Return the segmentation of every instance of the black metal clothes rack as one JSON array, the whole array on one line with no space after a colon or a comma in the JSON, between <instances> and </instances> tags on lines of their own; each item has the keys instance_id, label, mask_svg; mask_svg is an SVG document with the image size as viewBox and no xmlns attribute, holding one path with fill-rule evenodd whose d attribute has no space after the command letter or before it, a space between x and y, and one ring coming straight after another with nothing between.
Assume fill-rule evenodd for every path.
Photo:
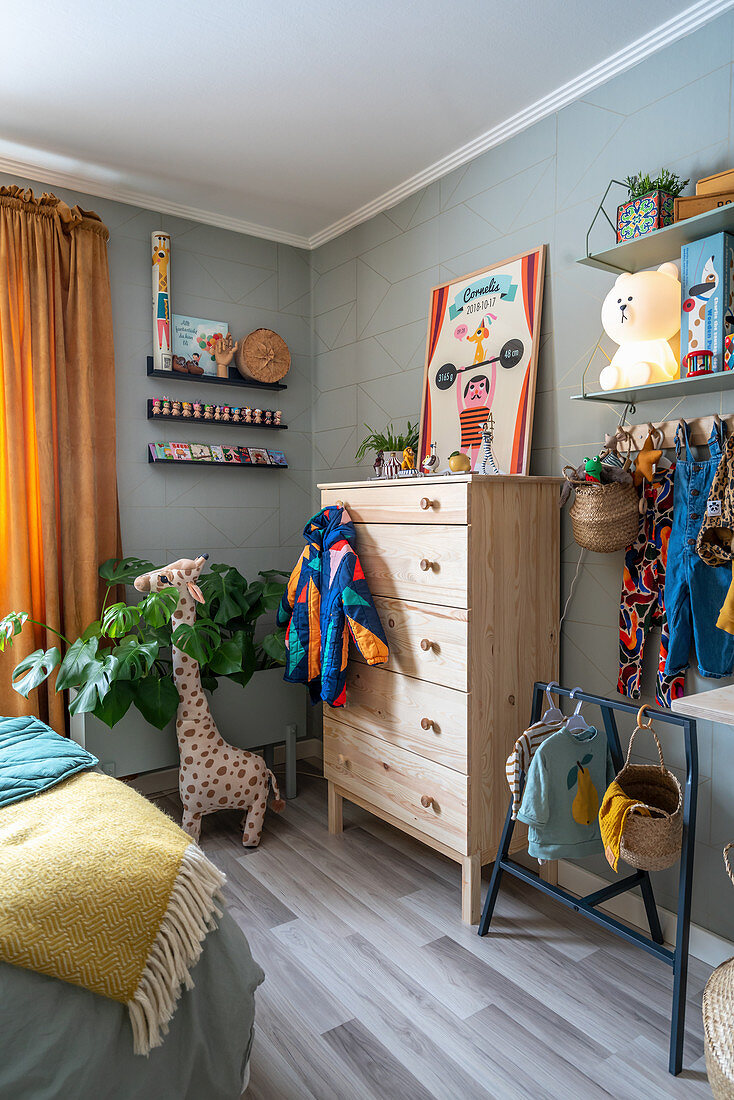
<instances>
[{"instance_id":1,"label":"black metal clothes rack","mask_svg":"<svg viewBox=\"0 0 734 1100\"><path fill-rule=\"evenodd\" d=\"M667 963L673 970L673 991L668 1069L674 1076L681 1072L684 1034L698 777L698 756L696 722L688 717L652 707L643 707L644 711L658 722L679 727L683 732L686 760L683 811L683 827L679 882L676 939L673 951L665 946L649 874L640 870L580 899L561 887L542 880L539 875L511 859L509 851L515 825L510 802L478 930L479 936L485 936L489 930L503 874L508 873ZM618 772L624 762L615 715L615 711L635 715L640 708L631 704L573 690L573 699L599 707L615 769ZM650 930L650 937L598 909L599 904L639 886ZM540 719L543 696L548 684L536 682L534 686L531 725ZM571 697L571 690L554 686L553 694ZM524 774L521 778L521 791L526 783Z\"/></svg>"}]
</instances>

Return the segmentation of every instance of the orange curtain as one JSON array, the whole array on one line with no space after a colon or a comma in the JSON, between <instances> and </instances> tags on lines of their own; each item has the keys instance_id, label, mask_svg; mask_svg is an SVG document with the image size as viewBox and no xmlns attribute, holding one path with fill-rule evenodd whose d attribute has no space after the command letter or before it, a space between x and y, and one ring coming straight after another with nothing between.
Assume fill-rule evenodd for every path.
<instances>
[{"instance_id":1,"label":"orange curtain","mask_svg":"<svg viewBox=\"0 0 734 1100\"><path fill-rule=\"evenodd\" d=\"M0 574L0 615L21 610L73 640L98 616L100 604L99 562L120 553L115 454L115 376L107 245L109 233L97 216L47 194L35 199L31 191L14 186L0 188L0 521L3 541ZM15 664L34 649L58 643L55 634L27 625L12 647L0 656L0 715L37 714L60 733L65 729L64 699L53 692L53 678L25 700L12 689L10 675Z\"/></svg>"}]
</instances>

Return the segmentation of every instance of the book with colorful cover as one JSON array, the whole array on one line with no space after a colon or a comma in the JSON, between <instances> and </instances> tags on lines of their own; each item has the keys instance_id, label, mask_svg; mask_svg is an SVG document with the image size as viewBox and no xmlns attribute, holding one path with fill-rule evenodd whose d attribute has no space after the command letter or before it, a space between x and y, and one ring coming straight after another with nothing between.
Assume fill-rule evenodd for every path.
<instances>
[{"instance_id":1,"label":"book with colorful cover","mask_svg":"<svg viewBox=\"0 0 734 1100\"><path fill-rule=\"evenodd\" d=\"M156 443L155 445L156 458L159 460L171 460L174 458L170 443Z\"/></svg>"},{"instance_id":2,"label":"book with colorful cover","mask_svg":"<svg viewBox=\"0 0 734 1100\"><path fill-rule=\"evenodd\" d=\"M192 457L190 443L172 442L170 446L173 458L180 461L191 461Z\"/></svg>"},{"instance_id":3,"label":"book with colorful cover","mask_svg":"<svg viewBox=\"0 0 734 1100\"><path fill-rule=\"evenodd\" d=\"M220 336L226 336L230 330L227 323L187 316L173 314L173 356L180 356L186 361L190 360L202 367L206 375L217 375L217 365L212 352L214 340Z\"/></svg>"},{"instance_id":4,"label":"book with colorful cover","mask_svg":"<svg viewBox=\"0 0 734 1100\"><path fill-rule=\"evenodd\" d=\"M225 462L240 464L241 462L241 458L238 447L224 446L223 448L224 458Z\"/></svg>"},{"instance_id":5,"label":"book with colorful cover","mask_svg":"<svg viewBox=\"0 0 734 1100\"><path fill-rule=\"evenodd\" d=\"M252 463L260 465L268 465L270 462L267 449L263 448L250 447L249 451Z\"/></svg>"},{"instance_id":6,"label":"book with colorful cover","mask_svg":"<svg viewBox=\"0 0 734 1100\"><path fill-rule=\"evenodd\" d=\"M216 462L224 462L225 458L222 445L212 445L210 449L211 451L211 459Z\"/></svg>"},{"instance_id":7,"label":"book with colorful cover","mask_svg":"<svg viewBox=\"0 0 734 1100\"><path fill-rule=\"evenodd\" d=\"M209 445L200 443L191 443L190 446L192 459L196 461L211 461L211 449Z\"/></svg>"},{"instance_id":8,"label":"book with colorful cover","mask_svg":"<svg viewBox=\"0 0 734 1100\"><path fill-rule=\"evenodd\" d=\"M287 466L286 456L282 450L275 450L268 448L268 453L271 464L282 466Z\"/></svg>"},{"instance_id":9,"label":"book with colorful cover","mask_svg":"<svg viewBox=\"0 0 734 1100\"><path fill-rule=\"evenodd\" d=\"M239 446L238 450L240 454L240 460L242 464L252 464L252 459L249 452L249 448L243 446Z\"/></svg>"}]
</instances>

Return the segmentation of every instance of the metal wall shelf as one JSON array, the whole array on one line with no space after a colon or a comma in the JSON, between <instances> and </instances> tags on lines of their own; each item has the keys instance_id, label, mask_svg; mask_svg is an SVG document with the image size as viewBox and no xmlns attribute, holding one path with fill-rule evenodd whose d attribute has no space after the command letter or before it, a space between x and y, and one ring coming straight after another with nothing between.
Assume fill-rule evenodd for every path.
<instances>
[{"instance_id":1,"label":"metal wall shelf","mask_svg":"<svg viewBox=\"0 0 734 1100\"><path fill-rule=\"evenodd\" d=\"M578 259L578 263L608 271L615 274L622 272L634 272L679 258L682 246L721 231L734 231L734 204L728 204L658 230L637 239L621 243L603 251L586 255Z\"/></svg>"},{"instance_id":2,"label":"metal wall shelf","mask_svg":"<svg viewBox=\"0 0 734 1100\"><path fill-rule=\"evenodd\" d=\"M570 400L579 400L596 401L611 404L634 405L646 401L681 398L701 393L715 393L734 388L734 371L725 371L642 386L601 391L588 392L572 395Z\"/></svg>"}]
</instances>

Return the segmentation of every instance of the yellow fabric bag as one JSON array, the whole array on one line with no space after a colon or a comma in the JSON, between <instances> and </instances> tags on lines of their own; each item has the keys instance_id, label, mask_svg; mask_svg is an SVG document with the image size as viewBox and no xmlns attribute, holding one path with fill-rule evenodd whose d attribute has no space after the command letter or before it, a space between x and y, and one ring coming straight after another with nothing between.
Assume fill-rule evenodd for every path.
<instances>
[{"instance_id":1,"label":"yellow fabric bag","mask_svg":"<svg viewBox=\"0 0 734 1100\"><path fill-rule=\"evenodd\" d=\"M606 790L599 812L600 831L606 857L610 865L617 872L622 837L628 814L634 808L643 816L650 817L650 812L636 800L628 798L615 779Z\"/></svg>"},{"instance_id":2,"label":"yellow fabric bag","mask_svg":"<svg viewBox=\"0 0 734 1100\"><path fill-rule=\"evenodd\" d=\"M192 986L189 971L201 954L201 944L208 930L214 928L224 877L175 823L133 789L109 776L85 771L40 794L0 809L0 960L75 984L129 1006L135 1053L145 1053L162 1043L183 985Z\"/></svg>"}]
</instances>

